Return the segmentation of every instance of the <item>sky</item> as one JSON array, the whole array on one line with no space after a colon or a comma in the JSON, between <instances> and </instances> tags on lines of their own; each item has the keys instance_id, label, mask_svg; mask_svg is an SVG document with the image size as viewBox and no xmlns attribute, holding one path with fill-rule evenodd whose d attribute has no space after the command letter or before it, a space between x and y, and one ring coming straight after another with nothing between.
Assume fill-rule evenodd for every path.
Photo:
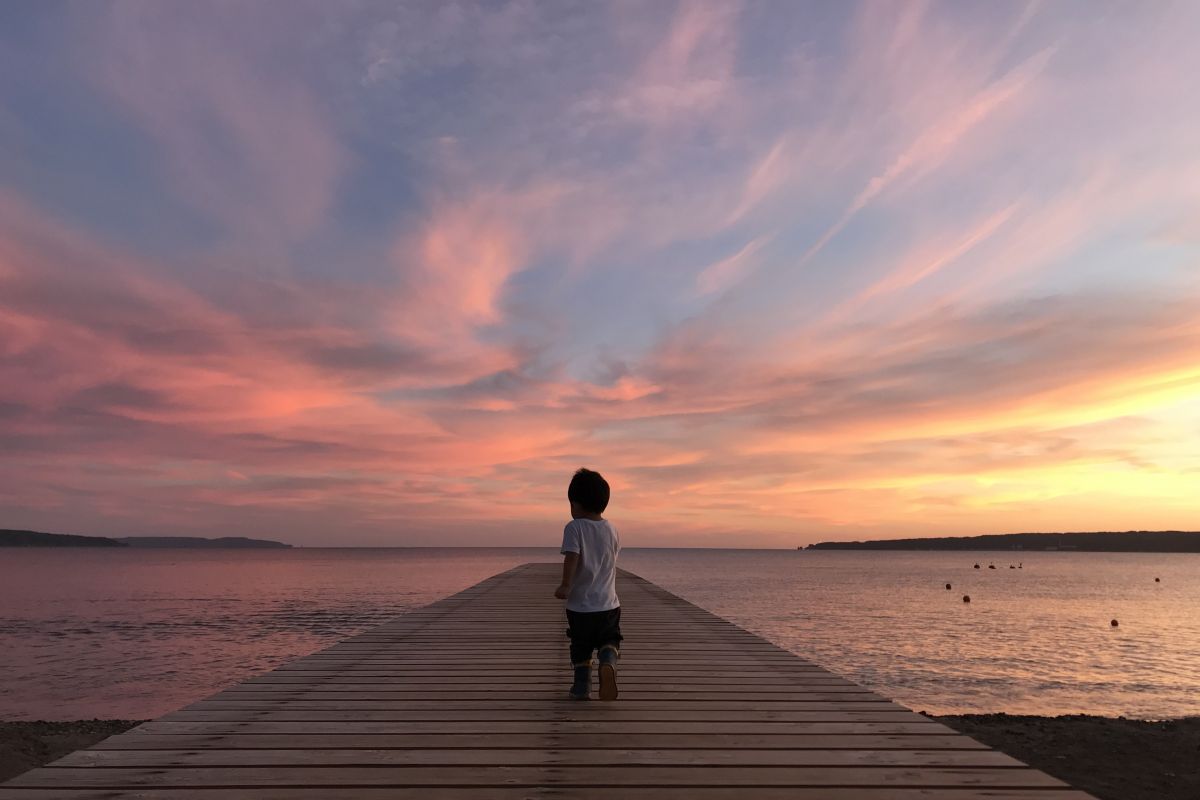
<instances>
[{"instance_id":1,"label":"sky","mask_svg":"<svg viewBox=\"0 0 1200 800\"><path fill-rule=\"evenodd\" d=\"M567 519L566 484L580 465L600 470L612 484L611 516L627 546L792 547L818 541L1051 530L1200 529L1200 52L1200 4L1192 2L541 2L10 2L0 3L0 527L102 535L248 535L308 545L553 545Z\"/></svg>"}]
</instances>

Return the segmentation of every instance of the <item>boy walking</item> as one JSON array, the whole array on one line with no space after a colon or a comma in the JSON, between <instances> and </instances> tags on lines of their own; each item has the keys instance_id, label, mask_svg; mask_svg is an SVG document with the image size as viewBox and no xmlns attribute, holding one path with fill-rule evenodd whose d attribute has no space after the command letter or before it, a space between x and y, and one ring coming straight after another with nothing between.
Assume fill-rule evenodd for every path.
<instances>
[{"instance_id":1,"label":"boy walking","mask_svg":"<svg viewBox=\"0 0 1200 800\"><path fill-rule=\"evenodd\" d=\"M561 583L554 596L565 601L571 661L574 669L574 682L569 692L571 699L587 700L590 692L592 652L599 649L599 696L601 700L615 700L618 694L616 669L619 656L620 630L620 606L615 587L617 556L620 548L617 530L602 515L610 499L610 486L599 473L581 467L574 475L568 489L572 520L565 526L561 553L565 556Z\"/></svg>"}]
</instances>

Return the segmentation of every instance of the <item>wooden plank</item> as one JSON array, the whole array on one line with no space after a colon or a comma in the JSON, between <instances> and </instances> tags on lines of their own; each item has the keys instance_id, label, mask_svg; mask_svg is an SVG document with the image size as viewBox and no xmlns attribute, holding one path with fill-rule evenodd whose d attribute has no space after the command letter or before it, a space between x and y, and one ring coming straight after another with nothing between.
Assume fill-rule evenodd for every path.
<instances>
[{"instance_id":1,"label":"wooden plank","mask_svg":"<svg viewBox=\"0 0 1200 800\"><path fill-rule=\"evenodd\" d=\"M797 662L793 656L775 648L753 648L738 642L732 642L719 646L691 640L660 642L645 639L631 642L627 639L636 632L627 632L623 649L640 653L648 659L696 663L701 657L705 663L710 657L719 659L770 660L783 664L805 663L812 667L812 662ZM333 650L304 657L308 659L356 660L369 659L419 660L423 658L442 660L462 656L474 662L482 656L476 646L438 647L434 641L422 642L408 641L402 645L353 650ZM444 626L441 632L474 637L472 645L477 641L494 646L508 646L507 650L487 654L487 660L511 660L529 662L529 654L559 656L568 641L566 636L554 636L535 645L511 641L511 637L502 634L494 637L478 637L470 631L460 631L450 626ZM676 648L688 648L682 651Z\"/></svg>"},{"instance_id":2,"label":"wooden plank","mask_svg":"<svg viewBox=\"0 0 1200 800\"><path fill-rule=\"evenodd\" d=\"M457 666L438 669L423 667L398 667L389 669L367 668L347 668L339 670L281 670L247 679L246 684L275 683L321 684L332 680L339 683L373 683L412 679L444 677L450 683L468 682L483 676L502 679L528 677L561 683L569 679L564 674L564 664L542 666L481 668ZM641 664L621 669L621 682L659 680L687 681L699 685L714 684L728 681L741 682L745 679L774 683L808 682L824 678L844 679L829 673L811 671L790 673L774 670L728 670L716 675L709 669L688 671L680 669L664 668L654 671Z\"/></svg>"},{"instance_id":3,"label":"wooden plank","mask_svg":"<svg viewBox=\"0 0 1200 800\"><path fill-rule=\"evenodd\" d=\"M327 690L352 688L358 690L368 687L392 687L433 683L440 686L476 683L482 676L493 680L502 679L502 685L548 684L560 687L565 682L564 671L561 666L557 670L533 671L508 671L483 669L473 672L439 674L435 672L426 672L373 675L350 675L335 672L311 677L297 677L290 675L269 675L253 678L228 690L293 689L305 687L318 687ZM621 682L622 686L638 684L669 685L684 683L691 686L728 685L830 686L855 686L842 678L821 675L795 678L771 673L749 674L726 673L721 675L707 673L696 675L656 674L639 669L621 670Z\"/></svg>"},{"instance_id":4,"label":"wooden plank","mask_svg":"<svg viewBox=\"0 0 1200 800\"><path fill-rule=\"evenodd\" d=\"M362 767L279 767L99 768L91 769L48 767L28 772L10 782L14 787L61 786L130 788L143 786L214 787L309 786L499 786L542 786L550 784L580 787L669 786L890 786L986 786L1032 788L1064 786L1060 781L1030 768L981 767L965 768L869 766L836 767L640 766L572 766L568 772L557 766L540 767L476 765L469 769L422 766Z\"/></svg>"},{"instance_id":5,"label":"wooden plank","mask_svg":"<svg viewBox=\"0 0 1200 800\"><path fill-rule=\"evenodd\" d=\"M1062 783L869 691L627 573L619 575L625 642L618 703L572 703L563 696L569 679L562 607L550 597L556 565L531 564L511 569L459 593L233 687L0 786L0 800L63 798L67 800L229 800L250 797L271 800L419 798L426 800L619 797L634 800L771 800L1087 800Z\"/></svg>"},{"instance_id":6,"label":"wooden plank","mask_svg":"<svg viewBox=\"0 0 1200 800\"><path fill-rule=\"evenodd\" d=\"M446 675L444 681L428 675L410 677L401 675L363 680L344 678L330 679L255 680L222 691L226 693L245 692L294 692L309 689L357 691L378 690L407 691L422 691L468 684L484 676L489 677L499 693L508 688L547 686L559 686L570 681L564 667L556 674L505 675L487 671L463 675ZM648 675L644 673L627 676L622 673L623 683L670 688L675 691L695 690L710 691L722 686L752 687L760 691L778 691L810 689L828 691L851 689L860 693L865 691L862 686L834 677L819 676L788 679L754 678L739 678L718 674L706 680L692 680L692 675L672 679L665 675Z\"/></svg>"},{"instance_id":7,"label":"wooden plank","mask_svg":"<svg viewBox=\"0 0 1200 800\"><path fill-rule=\"evenodd\" d=\"M346 681L342 678L319 681L257 681L249 682L221 691L222 696L235 697L241 694L299 694L306 693L393 694L441 690L451 687L475 688L482 679L494 686L497 693L509 689L562 691L569 682L560 672L558 676L502 676L485 673L469 676L447 676L443 682L430 675L408 680L402 677L366 681ZM814 679L794 681L749 678L722 680L718 677L704 682L643 676L631 677L621 674L621 687L631 690L711 691L730 690L787 693L802 691L849 691L862 694L863 687L837 679Z\"/></svg>"},{"instance_id":8,"label":"wooden plank","mask_svg":"<svg viewBox=\"0 0 1200 800\"><path fill-rule=\"evenodd\" d=\"M243 702L253 699L268 703L294 703L299 694L306 694L308 702L340 703L348 708L355 708L355 704L380 703L411 698L483 700L501 693L510 699L540 699L563 702L566 686L547 686L533 690L505 687L494 690L483 688L476 690L440 690L389 692L300 692L294 696L275 692L223 692L208 699L208 703ZM838 688L824 688L820 691L808 691L790 690L782 692L759 691L732 686L723 688L719 691L660 691L653 688L630 688L621 692L624 699L694 700L706 703L715 700L787 700L833 700L842 697L863 700L881 697L856 687Z\"/></svg>"},{"instance_id":9,"label":"wooden plank","mask_svg":"<svg viewBox=\"0 0 1200 800\"><path fill-rule=\"evenodd\" d=\"M878 697L865 700L852 700L843 695L836 700L817 701L791 700L760 701L752 703L722 700L705 702L685 701L667 701L654 699L630 700L622 698L621 707L648 710L679 709L708 710L712 711L744 709L748 711L773 711L804 710L844 704L845 708L857 708L863 705L881 709L895 705ZM391 710L451 709L502 708L546 708L549 702L552 708L562 708L562 697L544 698L513 700L497 700L490 703L486 700L416 699L389 702L387 707ZM216 709L215 705L207 701L202 701L181 710ZM284 706L248 704L250 710L277 710ZM225 710L240 710L242 704L230 703L222 705ZM566 713L588 713L583 711L571 710Z\"/></svg>"},{"instance_id":10,"label":"wooden plank","mask_svg":"<svg viewBox=\"0 0 1200 800\"><path fill-rule=\"evenodd\" d=\"M480 694L484 700L501 693L509 698L563 696L566 680L554 682L505 684L486 689L456 687L432 683L405 683L397 687L335 688L304 686L299 687L260 685L239 687L225 690L211 697L212 701L274 700L300 698L312 701L402 700L415 695L431 698L444 695L467 699ZM750 699L772 699L776 696L826 699L830 695L878 696L854 685L753 685L738 684L713 687L663 683L636 683L632 685L622 684L622 691L630 698L646 695L666 699L685 699L690 696L700 699L737 695Z\"/></svg>"},{"instance_id":11,"label":"wooden plank","mask_svg":"<svg viewBox=\"0 0 1200 800\"><path fill-rule=\"evenodd\" d=\"M682 670L694 674L699 673L718 674L724 671L774 672L784 675L820 674L831 675L836 674L811 670L790 669L788 664L779 665L765 660L730 659L704 659L702 669L696 669L697 659L659 659L644 657L627 651L623 655L622 663L630 663L636 659L639 669L673 671ZM472 670L478 659L459 658L439 660L424 658L410 661L381 660L335 661L313 661L293 667L282 672L365 670L374 670L388 672L396 670L431 671L454 670ZM487 661L497 669L520 670L522 666L566 668L570 665L564 650L554 657L534 661L511 658L494 658Z\"/></svg>"},{"instance_id":12,"label":"wooden plank","mask_svg":"<svg viewBox=\"0 0 1200 800\"><path fill-rule=\"evenodd\" d=\"M337 736L295 733L283 735L234 733L198 734L123 734L111 737L94 746L94 750L263 749L371 749L508 748L669 749L848 749L871 750L904 749L943 750L979 750L988 748L974 740L957 734L922 734L888 735L859 734L833 735L748 734L728 735L701 733L677 734L623 734L618 740L608 734L591 734L579 732L552 733L544 731L536 734L491 733L469 734L343 734Z\"/></svg>"},{"instance_id":13,"label":"wooden plank","mask_svg":"<svg viewBox=\"0 0 1200 800\"><path fill-rule=\"evenodd\" d=\"M52 793L44 789L8 788L0 785L0 800L160 800L282 800L481 800L481 788L456 786L386 787L255 787L251 796L241 787L217 788L53 789ZM1055 787L1034 789L985 787L979 788L933 787L916 788L894 787L756 787L751 796L743 787L698 787L676 788L658 786L652 787L621 787L620 800L785 800L1093 800L1084 793ZM569 800L613 797L612 792L599 788L578 788L547 785L535 787L489 786L486 791L486 800Z\"/></svg>"},{"instance_id":14,"label":"wooden plank","mask_svg":"<svg viewBox=\"0 0 1200 800\"><path fill-rule=\"evenodd\" d=\"M526 722L492 721L403 722L362 720L358 721L302 722L241 722L219 723L153 721L141 726L147 733L197 733L228 732L285 734L306 733L335 734L350 733L537 733L547 729L547 721ZM711 734L862 734L953 733L951 729L934 722L838 721L803 722L736 722L704 722L704 731ZM676 734L694 732L697 724L689 721L657 722L622 721L618 724L599 720L575 720L556 723L575 732L617 735L636 733Z\"/></svg>"},{"instance_id":15,"label":"wooden plank","mask_svg":"<svg viewBox=\"0 0 1200 800\"><path fill-rule=\"evenodd\" d=\"M743 665L761 667L786 667L797 663L783 655L767 654L757 655L736 651L717 654L707 652L701 660L697 656L680 655L658 652L641 652L624 643L622 650L625 660L635 655L639 663L647 666L658 665L696 666L699 662L708 668ZM385 664L400 666L413 665L438 665L455 664L466 665L480 663L480 651L444 652L431 653L427 648L410 652L374 653L355 657L333 654L306 657L303 663L328 666L337 663L376 665ZM487 663L498 664L563 663L567 641L564 636L561 646L546 648L536 653L497 652L486 657ZM531 655L541 656L534 660Z\"/></svg>"},{"instance_id":16,"label":"wooden plank","mask_svg":"<svg viewBox=\"0 0 1200 800\"><path fill-rule=\"evenodd\" d=\"M396 721L478 720L551 721L586 719L586 712L557 711L533 706L522 708L492 708L482 704L480 708L384 711L380 710L361 711L341 709L297 710L286 706L276 709L234 709L212 710L205 705L193 710L175 712L160 719L164 721L234 721L265 720L319 721L373 719ZM623 707L603 714L605 720L674 721L704 722L727 721L814 721L833 719L863 719L871 717L893 720L902 719L921 720L913 712L890 704L870 703L852 704L816 703L821 709L772 711L669 709L646 709Z\"/></svg>"},{"instance_id":17,"label":"wooden plank","mask_svg":"<svg viewBox=\"0 0 1200 800\"><path fill-rule=\"evenodd\" d=\"M523 663L489 661L483 664L469 661L432 665L405 663L379 665L348 662L338 667L325 663L304 663L303 659L253 677L297 677L339 675L356 676L411 674L476 674L485 671L490 674L523 673L527 672L563 675L564 663L560 660L543 663ZM630 654L623 664L622 674L631 673L699 676L712 675L714 671L712 663L693 660L675 663L649 662L636 654ZM781 677L826 676L841 677L835 673L810 665L770 665L758 663L730 669L729 674Z\"/></svg>"},{"instance_id":18,"label":"wooden plank","mask_svg":"<svg viewBox=\"0 0 1200 800\"><path fill-rule=\"evenodd\" d=\"M149 767L351 767L402 766L520 766L543 765L574 766L615 765L628 767L651 766L797 766L826 767L851 766L1023 767L1016 759L993 750L853 749L788 750L776 749L578 749L538 748L438 749L261 749L248 750L228 749L184 750L82 750L58 760L51 766L64 767L144 768Z\"/></svg>"},{"instance_id":19,"label":"wooden plank","mask_svg":"<svg viewBox=\"0 0 1200 800\"><path fill-rule=\"evenodd\" d=\"M601 704L564 702L548 704L542 699L424 699L390 700L388 708L403 712L413 711L472 710L488 709L501 710L535 710L555 717L589 715L619 716L625 714L640 714L644 711L702 711L709 715L728 711L745 712L751 716L779 711L897 710L912 714L910 710L883 698L874 698L863 700L847 699L844 693L834 700L771 700L755 703L743 703L718 700L711 702L695 702L691 700L669 700L653 699L624 701L617 706L605 705L602 711L594 709ZM201 700L160 718L164 720L193 711L229 711L236 715L241 704L232 703L232 708L219 709L209 700ZM257 710L266 714L272 710L289 709L289 704L276 705L258 705Z\"/></svg>"}]
</instances>

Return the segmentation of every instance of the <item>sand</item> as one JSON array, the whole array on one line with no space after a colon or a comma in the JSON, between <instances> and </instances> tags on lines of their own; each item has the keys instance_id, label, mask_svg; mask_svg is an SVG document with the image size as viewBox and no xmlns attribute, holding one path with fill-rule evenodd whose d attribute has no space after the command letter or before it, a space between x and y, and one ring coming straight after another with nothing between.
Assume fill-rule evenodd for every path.
<instances>
[{"instance_id":1,"label":"sand","mask_svg":"<svg viewBox=\"0 0 1200 800\"><path fill-rule=\"evenodd\" d=\"M40 721L22 722L0 721L0 783L31 769L50 762L79 749L88 747L108 737L122 732L140 723L136 721L116 720L86 720L67 722L52 722Z\"/></svg>"},{"instance_id":2,"label":"sand","mask_svg":"<svg viewBox=\"0 0 1200 800\"><path fill-rule=\"evenodd\" d=\"M1086 716L1039 717L989 714L934 717L942 722L1104 800L1197 800L1200 796L1200 717L1154 722ZM137 721L113 720L92 720L72 722L0 722L0 782L135 726Z\"/></svg>"},{"instance_id":3,"label":"sand","mask_svg":"<svg viewBox=\"0 0 1200 800\"><path fill-rule=\"evenodd\" d=\"M1200 800L1200 716L1159 722L1077 715L1052 717L987 714L934 717L939 721L1103 800Z\"/></svg>"}]
</instances>

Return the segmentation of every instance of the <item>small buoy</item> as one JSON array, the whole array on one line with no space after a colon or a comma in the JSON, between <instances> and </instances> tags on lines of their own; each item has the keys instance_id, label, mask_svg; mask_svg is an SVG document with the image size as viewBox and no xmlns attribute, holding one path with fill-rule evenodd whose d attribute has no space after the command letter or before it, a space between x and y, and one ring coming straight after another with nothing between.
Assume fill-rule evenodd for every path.
<instances>
[{"instance_id":1,"label":"small buoy","mask_svg":"<svg viewBox=\"0 0 1200 800\"><path fill-rule=\"evenodd\" d=\"M993 564L989 564L989 569L996 569L995 565Z\"/></svg>"},{"instance_id":2,"label":"small buoy","mask_svg":"<svg viewBox=\"0 0 1200 800\"><path fill-rule=\"evenodd\" d=\"M974 566L974 569L981 569L980 564L976 563Z\"/></svg>"},{"instance_id":3,"label":"small buoy","mask_svg":"<svg viewBox=\"0 0 1200 800\"><path fill-rule=\"evenodd\" d=\"M950 583L946 583L945 586L946 590L950 590L952 589L952 585Z\"/></svg>"},{"instance_id":4,"label":"small buoy","mask_svg":"<svg viewBox=\"0 0 1200 800\"><path fill-rule=\"evenodd\" d=\"M970 603L971 599L969 595L964 595L963 598L963 602L966 603Z\"/></svg>"},{"instance_id":5,"label":"small buoy","mask_svg":"<svg viewBox=\"0 0 1200 800\"><path fill-rule=\"evenodd\" d=\"M1023 569L1023 562L1020 562L1018 565L1018 569Z\"/></svg>"},{"instance_id":6,"label":"small buoy","mask_svg":"<svg viewBox=\"0 0 1200 800\"><path fill-rule=\"evenodd\" d=\"M1160 578L1156 577L1155 580L1155 582L1160 582Z\"/></svg>"},{"instance_id":7,"label":"small buoy","mask_svg":"<svg viewBox=\"0 0 1200 800\"><path fill-rule=\"evenodd\" d=\"M1013 569L1017 568L1015 566L1010 564L1009 569Z\"/></svg>"},{"instance_id":8,"label":"small buoy","mask_svg":"<svg viewBox=\"0 0 1200 800\"><path fill-rule=\"evenodd\" d=\"M1110 625L1111 623L1111 627L1118 627L1119 624L1117 619L1112 619Z\"/></svg>"}]
</instances>

